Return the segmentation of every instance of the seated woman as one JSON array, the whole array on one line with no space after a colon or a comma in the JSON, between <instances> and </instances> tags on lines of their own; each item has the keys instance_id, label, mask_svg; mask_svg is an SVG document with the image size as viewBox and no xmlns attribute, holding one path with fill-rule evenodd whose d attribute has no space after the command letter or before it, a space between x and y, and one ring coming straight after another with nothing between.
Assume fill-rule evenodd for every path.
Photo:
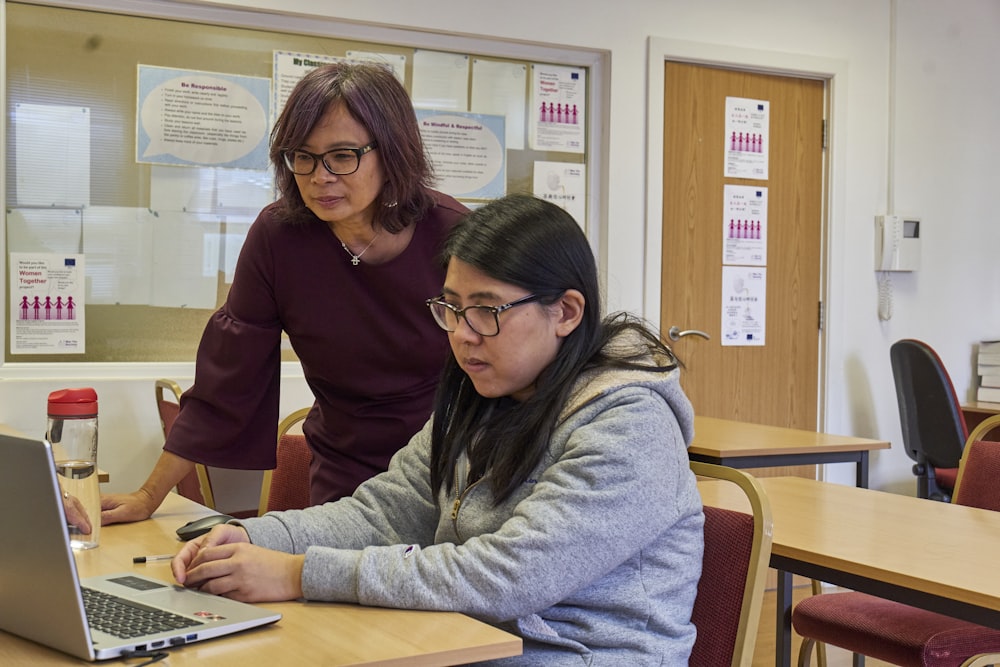
<instances>
[{"instance_id":1,"label":"seated woman","mask_svg":"<svg viewBox=\"0 0 1000 667\"><path fill-rule=\"evenodd\" d=\"M444 247L446 274L442 294L427 301L433 318L448 332L451 349L430 420L391 461L388 471L362 484L350 498L303 510L279 512L218 527L184 546L172 563L175 578L184 585L246 601L274 601L301 598L378 606L462 612L522 636L525 655L490 664L543 665L686 665L696 632L690 618L701 568L703 513L686 450L692 436L693 412L678 382L678 365L672 354L640 320L622 314L602 320L596 263L584 234L572 217L556 205L525 195L510 195L472 212L449 234Z\"/></svg>"}]
</instances>

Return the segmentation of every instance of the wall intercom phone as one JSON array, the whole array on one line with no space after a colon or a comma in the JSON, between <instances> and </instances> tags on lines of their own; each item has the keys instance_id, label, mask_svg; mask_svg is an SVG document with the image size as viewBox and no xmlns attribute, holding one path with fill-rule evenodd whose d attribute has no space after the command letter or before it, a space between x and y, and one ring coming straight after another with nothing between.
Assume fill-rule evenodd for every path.
<instances>
[{"instance_id":1,"label":"wall intercom phone","mask_svg":"<svg viewBox=\"0 0 1000 667\"><path fill-rule=\"evenodd\" d=\"M920 219L895 215L885 215L875 217L875 271L911 271L918 270L920 266Z\"/></svg>"},{"instance_id":2,"label":"wall intercom phone","mask_svg":"<svg viewBox=\"0 0 1000 667\"><path fill-rule=\"evenodd\" d=\"M892 287L888 272L913 271L920 268L920 219L894 215L885 215L875 217L874 269L879 272L878 284L879 294L878 314L881 320L886 321L892 318Z\"/></svg>"}]
</instances>

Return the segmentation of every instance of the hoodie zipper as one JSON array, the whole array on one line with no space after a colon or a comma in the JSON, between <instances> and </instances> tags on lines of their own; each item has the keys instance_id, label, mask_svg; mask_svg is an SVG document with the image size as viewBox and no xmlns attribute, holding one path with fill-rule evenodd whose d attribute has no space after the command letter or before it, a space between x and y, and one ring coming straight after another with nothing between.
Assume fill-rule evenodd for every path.
<instances>
[{"instance_id":1,"label":"hoodie zipper","mask_svg":"<svg viewBox=\"0 0 1000 667\"><path fill-rule=\"evenodd\" d=\"M470 490L480 483L483 480L481 479L469 485L460 493L456 497L453 503L451 514L451 518L456 536L461 540L461 536L459 532L457 522L458 514L464 498ZM457 470L456 472L456 489L461 480Z\"/></svg>"}]
</instances>

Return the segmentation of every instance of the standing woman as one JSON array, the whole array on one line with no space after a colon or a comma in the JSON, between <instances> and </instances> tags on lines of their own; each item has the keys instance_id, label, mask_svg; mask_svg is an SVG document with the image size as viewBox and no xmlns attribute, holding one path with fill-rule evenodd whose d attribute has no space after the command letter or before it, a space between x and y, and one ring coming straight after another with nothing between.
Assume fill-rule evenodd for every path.
<instances>
[{"instance_id":1,"label":"standing woman","mask_svg":"<svg viewBox=\"0 0 1000 667\"><path fill-rule=\"evenodd\" d=\"M516 194L479 208L454 230L444 245L448 266L443 285L427 303L436 322L448 332L451 350L430 422L394 457L387 471L362 484L351 498L299 511L275 512L213 530L182 547L171 566L179 583L242 600L260 601L304 598L379 606L457 611L486 621L523 637L524 655L499 664L578 667L582 665L687 666L696 631L690 620L703 554L703 512L686 451L694 429L692 408L680 386L675 357L640 320L621 314L602 319L595 259L581 229L569 214L552 202Z\"/></svg>"},{"instance_id":2,"label":"standing woman","mask_svg":"<svg viewBox=\"0 0 1000 667\"><path fill-rule=\"evenodd\" d=\"M137 492L103 497L102 524L147 519L196 462L228 468L266 469L275 467L282 331L295 351L316 400L303 428L312 452L311 502L320 503L350 495L360 482L385 469L391 456L425 423L448 348L447 338L427 315L424 298L439 289L444 273L437 259L444 236L467 210L455 200L430 188L432 173L409 96L393 74L381 65L336 63L313 69L295 86L272 132L270 154L281 199L263 209L248 233L226 302L210 319L198 348L195 383L182 397L180 412L152 474Z\"/></svg>"}]
</instances>

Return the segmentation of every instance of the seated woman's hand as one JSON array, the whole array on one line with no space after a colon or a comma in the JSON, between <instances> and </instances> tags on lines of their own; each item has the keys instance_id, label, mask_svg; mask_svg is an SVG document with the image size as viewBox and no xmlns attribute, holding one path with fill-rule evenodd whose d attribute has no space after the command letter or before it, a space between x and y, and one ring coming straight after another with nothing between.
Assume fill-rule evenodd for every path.
<instances>
[{"instance_id":1,"label":"seated woman's hand","mask_svg":"<svg viewBox=\"0 0 1000 667\"><path fill-rule=\"evenodd\" d=\"M76 497L67 493L63 493L63 499L64 509L67 522L85 535L91 534L92 530L92 525L85 508L80 500Z\"/></svg>"},{"instance_id":2,"label":"seated woman's hand","mask_svg":"<svg viewBox=\"0 0 1000 667\"><path fill-rule=\"evenodd\" d=\"M250 544L246 531L237 525L226 524L214 527L210 532L187 543L175 557L171 565L174 576L178 582L188 587L246 602L283 601L302 597L301 578L305 555L294 555L270 550Z\"/></svg>"}]
</instances>

